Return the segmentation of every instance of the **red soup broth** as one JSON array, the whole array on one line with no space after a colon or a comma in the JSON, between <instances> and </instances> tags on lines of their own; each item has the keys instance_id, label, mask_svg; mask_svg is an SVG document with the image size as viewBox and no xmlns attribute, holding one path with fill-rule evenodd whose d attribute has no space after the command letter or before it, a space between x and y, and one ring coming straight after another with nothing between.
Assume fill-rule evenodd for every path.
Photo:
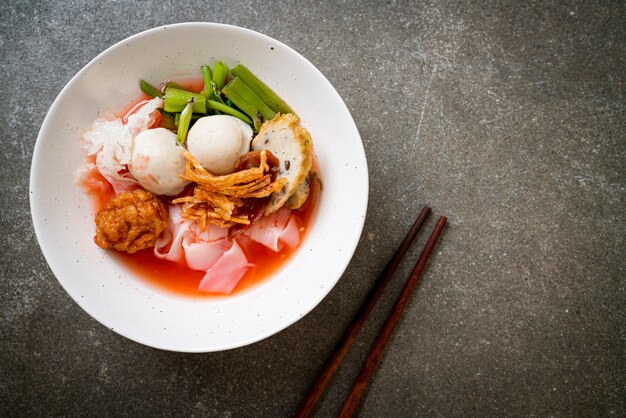
<instances>
[{"instance_id":1,"label":"red soup broth","mask_svg":"<svg viewBox=\"0 0 626 418\"><path fill-rule=\"evenodd\" d=\"M197 291L199 283L206 272L191 269L183 262L174 262L156 257L152 247L132 254L123 253L111 250L114 257L137 277L163 290L183 296L192 297L224 297L224 295ZM319 190L318 182L313 182L308 200L301 209L291 212L298 217L304 230L301 234L300 245L294 249L284 246L279 252L275 252L270 249L243 236L239 237L237 241L249 260L255 266L250 268L228 297L251 289L265 282L278 273L295 255L305 238L313 221Z\"/></svg>"},{"instance_id":2,"label":"red soup broth","mask_svg":"<svg viewBox=\"0 0 626 418\"><path fill-rule=\"evenodd\" d=\"M280 251L276 252L244 236L239 237L237 241L249 260L254 266L250 268L230 294L226 295L203 292L197 290L199 284L206 272L190 269L184 261L174 262L156 257L153 248L146 249L132 254L109 250L113 257L137 277L162 290L185 297L204 298L226 297L235 295L251 289L268 280L279 272L295 255L305 239L312 225L320 189L319 181L312 181L309 197L301 209L291 211L299 219L303 229L299 246L294 249L284 246ZM115 195L113 189L97 170L93 170L90 174L88 184L83 186L91 197L95 212L99 211L109 199ZM175 81L182 87L191 91L200 92L203 87L203 80L193 78ZM117 116L123 118L132 114L150 96L144 95L118 112ZM313 170L317 172L317 163L313 161Z\"/></svg>"}]
</instances>

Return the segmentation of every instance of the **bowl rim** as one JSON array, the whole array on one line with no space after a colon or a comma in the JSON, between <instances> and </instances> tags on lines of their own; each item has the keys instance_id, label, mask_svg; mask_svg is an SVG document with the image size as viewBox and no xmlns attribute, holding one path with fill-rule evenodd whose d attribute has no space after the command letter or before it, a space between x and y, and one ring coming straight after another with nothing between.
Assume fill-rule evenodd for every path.
<instances>
[{"instance_id":1,"label":"bowl rim","mask_svg":"<svg viewBox=\"0 0 626 418\"><path fill-rule=\"evenodd\" d=\"M34 230L39 246L48 265L55 277L69 296L91 317L114 332L142 345L164 350L178 352L208 352L228 350L249 345L269 337L285 329L311 312L330 292L343 275L353 257L361 238L366 218L369 198L369 174L366 156L362 140L355 122L347 106L337 91L316 66L293 48L267 35L244 27L221 23L207 22L185 22L158 26L142 31L116 42L101 52L80 69L65 85L54 99L47 112L37 136L32 156L29 183L29 202ZM264 38L296 55L330 87L331 94L335 96L337 104L343 108L349 117L348 123L358 137L359 152L363 155L363 168L364 176L360 180L364 182L365 191L361 205L355 208L355 216L359 216L358 231L350 247L345 249L350 256L344 258L342 263L337 265L337 275L316 299L308 301L306 306L288 319L247 339L228 344L216 344L210 347L184 347L172 344L159 344L143 341L128 333L112 327L110 320L94 313L73 292L60 278L60 267L62 263L52 257L51 251L44 242L44 229L40 221L42 217L37 204L38 192L35 186L41 173L38 162L46 133L50 128L55 111L61 100L82 75L97 64L98 60L112 51L127 43L167 28L191 27L200 26L207 28L228 28L251 36Z\"/></svg>"}]
</instances>

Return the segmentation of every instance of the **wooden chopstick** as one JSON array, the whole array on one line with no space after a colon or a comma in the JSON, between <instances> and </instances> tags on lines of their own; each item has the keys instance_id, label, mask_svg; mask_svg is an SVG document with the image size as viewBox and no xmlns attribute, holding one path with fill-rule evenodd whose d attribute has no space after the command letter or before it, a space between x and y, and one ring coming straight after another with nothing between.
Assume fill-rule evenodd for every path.
<instances>
[{"instance_id":1,"label":"wooden chopstick","mask_svg":"<svg viewBox=\"0 0 626 418\"><path fill-rule=\"evenodd\" d=\"M295 416L299 418L307 417L311 414L344 357L350 348L358 333L392 277L421 227L432 210L426 205L421 211L392 258L366 299L361 306L350 324L346 329L341 339L330 355L304 400L300 404Z\"/></svg>"},{"instance_id":2,"label":"wooden chopstick","mask_svg":"<svg viewBox=\"0 0 626 418\"><path fill-rule=\"evenodd\" d=\"M418 282L430 255L446 223L447 217L440 217L404 287L391 312L372 347L368 356L340 412L339 417L344 418L352 417L361 400L363 394L380 360L393 331L400 319L413 290Z\"/></svg>"}]
</instances>

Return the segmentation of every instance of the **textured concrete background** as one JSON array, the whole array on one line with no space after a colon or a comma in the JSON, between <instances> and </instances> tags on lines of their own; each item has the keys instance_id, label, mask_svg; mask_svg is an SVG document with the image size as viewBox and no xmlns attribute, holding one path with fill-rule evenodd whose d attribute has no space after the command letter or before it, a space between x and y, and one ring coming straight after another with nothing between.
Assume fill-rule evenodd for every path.
<instances>
[{"instance_id":1,"label":"textured concrete background","mask_svg":"<svg viewBox=\"0 0 626 418\"><path fill-rule=\"evenodd\" d=\"M329 3L214 1L190 2L8 2L0 10L0 172L3 190L0 194L0 415L40 415L290 416L423 203L448 216L451 222L359 408L359 416L626 416L626 230L625 3L617 1L475 2L460 1ZM370 165L370 206L362 239L348 270L330 295L308 316L279 334L251 346L221 353L189 355L154 350L124 339L93 320L66 295L46 265L33 234L28 203L28 175L36 135L49 106L67 81L94 56L122 38L155 26L185 21L214 21L244 26L267 34L295 48L323 71L345 100L362 135ZM402 281L397 276L319 406L318 416L336 415Z\"/></svg>"}]
</instances>

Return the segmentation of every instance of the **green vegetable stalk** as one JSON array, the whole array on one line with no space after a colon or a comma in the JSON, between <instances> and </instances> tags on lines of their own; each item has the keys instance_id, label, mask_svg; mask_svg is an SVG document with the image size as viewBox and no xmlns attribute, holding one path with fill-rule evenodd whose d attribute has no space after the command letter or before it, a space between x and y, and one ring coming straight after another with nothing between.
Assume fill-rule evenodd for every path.
<instances>
[{"instance_id":1,"label":"green vegetable stalk","mask_svg":"<svg viewBox=\"0 0 626 418\"><path fill-rule=\"evenodd\" d=\"M184 143L186 138L194 108L194 100L195 99L191 98L181 113L178 125L177 138L177 142L181 145Z\"/></svg>"},{"instance_id":2,"label":"green vegetable stalk","mask_svg":"<svg viewBox=\"0 0 626 418\"><path fill-rule=\"evenodd\" d=\"M243 113L237 110L222 103L215 101L211 100L207 100L207 107L214 110L219 111L225 114L233 116L238 118L246 123L251 125L254 122L250 118Z\"/></svg>"},{"instance_id":3,"label":"green vegetable stalk","mask_svg":"<svg viewBox=\"0 0 626 418\"><path fill-rule=\"evenodd\" d=\"M167 112L182 112L188 104L189 100L193 99L193 112L196 113L207 114L206 103L206 97L200 94L193 93L180 89L171 87L167 87L165 91L164 102L164 110Z\"/></svg>"},{"instance_id":4,"label":"green vegetable stalk","mask_svg":"<svg viewBox=\"0 0 626 418\"><path fill-rule=\"evenodd\" d=\"M161 91L160 91L153 86L147 82L143 80L140 80L140 87L143 92L154 98L157 97L161 97L162 95Z\"/></svg>"},{"instance_id":5,"label":"green vegetable stalk","mask_svg":"<svg viewBox=\"0 0 626 418\"><path fill-rule=\"evenodd\" d=\"M205 90L209 90L211 79L210 67L208 66L201 66L201 68L203 75Z\"/></svg>"},{"instance_id":6,"label":"green vegetable stalk","mask_svg":"<svg viewBox=\"0 0 626 418\"><path fill-rule=\"evenodd\" d=\"M288 113L294 113L292 109L277 95L273 91L242 64L239 64L230 70L234 76L241 79L251 90L275 112L279 112L283 114Z\"/></svg>"},{"instance_id":7,"label":"green vegetable stalk","mask_svg":"<svg viewBox=\"0 0 626 418\"><path fill-rule=\"evenodd\" d=\"M225 83L226 77L228 72L228 68L222 61L218 61L214 64L213 73L213 78L212 80L219 89L223 88Z\"/></svg>"},{"instance_id":8,"label":"green vegetable stalk","mask_svg":"<svg viewBox=\"0 0 626 418\"><path fill-rule=\"evenodd\" d=\"M235 105L251 118L253 119L257 117L258 112L256 108L247 102L244 98L240 96L234 91L227 93L227 96L231 102ZM226 94L226 91L223 92Z\"/></svg>"},{"instance_id":9,"label":"green vegetable stalk","mask_svg":"<svg viewBox=\"0 0 626 418\"><path fill-rule=\"evenodd\" d=\"M276 112L273 110L250 89L242 80L236 77L221 90L225 96L229 98L233 103L247 114L254 119L257 113L260 113L266 120L270 120L275 116Z\"/></svg>"}]
</instances>

